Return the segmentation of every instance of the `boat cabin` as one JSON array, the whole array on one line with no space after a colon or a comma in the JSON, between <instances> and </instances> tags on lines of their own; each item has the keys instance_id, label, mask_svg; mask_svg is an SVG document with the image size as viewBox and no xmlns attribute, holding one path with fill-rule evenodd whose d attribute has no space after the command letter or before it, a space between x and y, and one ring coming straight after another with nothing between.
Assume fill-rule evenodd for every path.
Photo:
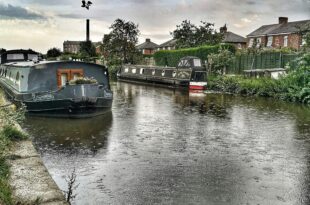
<instances>
[{"instance_id":1,"label":"boat cabin","mask_svg":"<svg viewBox=\"0 0 310 205\"><path fill-rule=\"evenodd\" d=\"M31 61L35 60L36 62L39 58L39 54L36 52L30 49L29 50L25 50L19 49L21 50L13 50L7 51L1 54L0 59L0 64L3 64L13 62L18 62Z\"/></svg>"}]
</instances>

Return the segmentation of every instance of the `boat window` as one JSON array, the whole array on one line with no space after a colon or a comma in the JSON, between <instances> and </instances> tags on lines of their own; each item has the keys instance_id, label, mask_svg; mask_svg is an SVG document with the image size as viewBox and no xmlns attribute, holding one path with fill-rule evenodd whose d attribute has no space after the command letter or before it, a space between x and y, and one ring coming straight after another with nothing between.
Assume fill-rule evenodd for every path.
<instances>
[{"instance_id":1,"label":"boat window","mask_svg":"<svg viewBox=\"0 0 310 205\"><path fill-rule=\"evenodd\" d=\"M155 68L152 72L152 75L155 75Z\"/></svg>"},{"instance_id":2,"label":"boat window","mask_svg":"<svg viewBox=\"0 0 310 205\"><path fill-rule=\"evenodd\" d=\"M58 87L64 86L71 80L79 78L84 76L83 69L58 69L57 72L57 81Z\"/></svg>"},{"instance_id":3,"label":"boat window","mask_svg":"<svg viewBox=\"0 0 310 205\"><path fill-rule=\"evenodd\" d=\"M19 85L20 83L20 76L19 72L17 72L15 80L15 84Z\"/></svg>"},{"instance_id":4,"label":"boat window","mask_svg":"<svg viewBox=\"0 0 310 205\"><path fill-rule=\"evenodd\" d=\"M142 68L141 67L140 72L141 75L144 74L144 68Z\"/></svg>"},{"instance_id":5,"label":"boat window","mask_svg":"<svg viewBox=\"0 0 310 205\"><path fill-rule=\"evenodd\" d=\"M76 73L74 75L73 73L73 78L71 79L75 79L74 80L80 77L80 74Z\"/></svg>"},{"instance_id":6,"label":"boat window","mask_svg":"<svg viewBox=\"0 0 310 205\"><path fill-rule=\"evenodd\" d=\"M176 76L177 72L175 70L172 75L174 79Z\"/></svg>"},{"instance_id":7,"label":"boat window","mask_svg":"<svg viewBox=\"0 0 310 205\"><path fill-rule=\"evenodd\" d=\"M36 54L28 54L28 60L38 60L38 55Z\"/></svg>"},{"instance_id":8,"label":"boat window","mask_svg":"<svg viewBox=\"0 0 310 205\"><path fill-rule=\"evenodd\" d=\"M62 73L61 76L61 86L65 86L68 81L68 74L66 73Z\"/></svg>"},{"instance_id":9,"label":"boat window","mask_svg":"<svg viewBox=\"0 0 310 205\"><path fill-rule=\"evenodd\" d=\"M178 65L180 67L190 67L190 65L188 61L189 60L181 60Z\"/></svg>"},{"instance_id":10,"label":"boat window","mask_svg":"<svg viewBox=\"0 0 310 205\"><path fill-rule=\"evenodd\" d=\"M130 69L126 68L125 69L125 73L128 73L128 70Z\"/></svg>"},{"instance_id":11,"label":"boat window","mask_svg":"<svg viewBox=\"0 0 310 205\"><path fill-rule=\"evenodd\" d=\"M24 60L24 55L22 54L7 54L7 60Z\"/></svg>"},{"instance_id":12,"label":"boat window","mask_svg":"<svg viewBox=\"0 0 310 205\"><path fill-rule=\"evenodd\" d=\"M194 67L201 67L201 60L199 59L193 59Z\"/></svg>"},{"instance_id":13,"label":"boat window","mask_svg":"<svg viewBox=\"0 0 310 205\"><path fill-rule=\"evenodd\" d=\"M205 81L206 76L206 72L195 72L194 81L198 82L202 82Z\"/></svg>"},{"instance_id":14,"label":"boat window","mask_svg":"<svg viewBox=\"0 0 310 205\"><path fill-rule=\"evenodd\" d=\"M136 68L132 69L132 73L135 74L136 73L136 69L134 69Z\"/></svg>"},{"instance_id":15,"label":"boat window","mask_svg":"<svg viewBox=\"0 0 310 205\"><path fill-rule=\"evenodd\" d=\"M165 74L165 70L162 71L162 76L166 75Z\"/></svg>"}]
</instances>

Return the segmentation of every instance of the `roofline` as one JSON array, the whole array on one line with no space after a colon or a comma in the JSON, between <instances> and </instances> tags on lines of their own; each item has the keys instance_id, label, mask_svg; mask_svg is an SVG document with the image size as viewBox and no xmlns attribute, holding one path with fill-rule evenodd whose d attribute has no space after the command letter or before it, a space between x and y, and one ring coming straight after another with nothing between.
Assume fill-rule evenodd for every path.
<instances>
[{"instance_id":1,"label":"roofline","mask_svg":"<svg viewBox=\"0 0 310 205\"><path fill-rule=\"evenodd\" d=\"M271 36L282 35L297 34L299 33L297 32L292 32L288 33L278 33L270 34L256 35L250 35L252 36L248 35L247 34L247 38L256 37L264 37Z\"/></svg>"}]
</instances>

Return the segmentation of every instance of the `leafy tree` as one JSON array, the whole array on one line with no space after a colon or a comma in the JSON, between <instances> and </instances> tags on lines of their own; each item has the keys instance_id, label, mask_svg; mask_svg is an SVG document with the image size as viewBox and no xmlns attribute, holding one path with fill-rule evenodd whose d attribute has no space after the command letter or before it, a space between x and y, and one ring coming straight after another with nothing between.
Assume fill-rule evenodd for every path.
<instances>
[{"instance_id":1,"label":"leafy tree","mask_svg":"<svg viewBox=\"0 0 310 205\"><path fill-rule=\"evenodd\" d=\"M182 25L177 25L177 29L170 33L173 37L173 38L177 40L176 45L177 48L185 48L196 47L204 45L213 45L217 44L221 42L223 38L223 34L222 33L218 33L214 28L214 24L209 23L202 21L201 20L201 25L197 26L193 24L189 21L188 20L184 20L181 24Z\"/></svg>"},{"instance_id":2,"label":"leafy tree","mask_svg":"<svg viewBox=\"0 0 310 205\"><path fill-rule=\"evenodd\" d=\"M135 45L137 44L140 32L137 25L130 21L126 22L125 20L120 19L116 19L109 29L113 29L108 35L104 35L103 42L101 50L107 60L111 59L115 60L116 59L120 59L124 63L134 63L135 56L138 55Z\"/></svg>"},{"instance_id":3,"label":"leafy tree","mask_svg":"<svg viewBox=\"0 0 310 205\"><path fill-rule=\"evenodd\" d=\"M47 58L55 58L61 56L62 53L60 49L58 48L54 48L56 47L52 48L47 51L47 56L46 54Z\"/></svg>"},{"instance_id":4,"label":"leafy tree","mask_svg":"<svg viewBox=\"0 0 310 205\"><path fill-rule=\"evenodd\" d=\"M234 58L234 56L232 52L226 49L220 49L219 53L217 54L212 54L208 55L208 61L212 69L213 66L214 70L211 70L212 73L217 74L221 74L225 75L227 67L233 62Z\"/></svg>"},{"instance_id":5,"label":"leafy tree","mask_svg":"<svg viewBox=\"0 0 310 205\"><path fill-rule=\"evenodd\" d=\"M95 47L91 41L84 41L80 43L80 48L79 52L82 58L84 58L95 57L96 55L96 49Z\"/></svg>"}]
</instances>

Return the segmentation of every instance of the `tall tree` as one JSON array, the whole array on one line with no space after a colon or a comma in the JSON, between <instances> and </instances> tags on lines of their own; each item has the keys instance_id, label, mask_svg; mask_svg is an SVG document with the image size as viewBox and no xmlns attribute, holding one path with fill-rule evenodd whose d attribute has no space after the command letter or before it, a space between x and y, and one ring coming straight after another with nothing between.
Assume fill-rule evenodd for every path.
<instances>
[{"instance_id":1,"label":"tall tree","mask_svg":"<svg viewBox=\"0 0 310 205\"><path fill-rule=\"evenodd\" d=\"M96 55L96 49L92 42L90 41L84 41L80 43L80 48L79 52L82 56L83 57L95 57Z\"/></svg>"},{"instance_id":2,"label":"tall tree","mask_svg":"<svg viewBox=\"0 0 310 205\"><path fill-rule=\"evenodd\" d=\"M217 44L221 42L223 38L223 34L222 34L218 32L214 29L214 24L209 23L202 21L201 20L201 25L197 26L193 24L189 21L188 20L184 20L181 24L182 25L177 25L177 29L170 33L173 37L173 38L177 40L176 45L177 48L184 48L195 47L203 45L213 45Z\"/></svg>"},{"instance_id":3,"label":"tall tree","mask_svg":"<svg viewBox=\"0 0 310 205\"><path fill-rule=\"evenodd\" d=\"M137 43L140 32L137 25L130 21L126 22L125 20L120 19L116 19L109 29L113 30L108 34L104 36L102 50L106 57L113 58L117 58L121 60L125 63L133 63L134 59L134 57L137 53L135 46Z\"/></svg>"},{"instance_id":4,"label":"tall tree","mask_svg":"<svg viewBox=\"0 0 310 205\"><path fill-rule=\"evenodd\" d=\"M47 58L54 58L59 57L62 53L60 49L58 48L54 48L56 47L49 49L47 52Z\"/></svg>"}]
</instances>

